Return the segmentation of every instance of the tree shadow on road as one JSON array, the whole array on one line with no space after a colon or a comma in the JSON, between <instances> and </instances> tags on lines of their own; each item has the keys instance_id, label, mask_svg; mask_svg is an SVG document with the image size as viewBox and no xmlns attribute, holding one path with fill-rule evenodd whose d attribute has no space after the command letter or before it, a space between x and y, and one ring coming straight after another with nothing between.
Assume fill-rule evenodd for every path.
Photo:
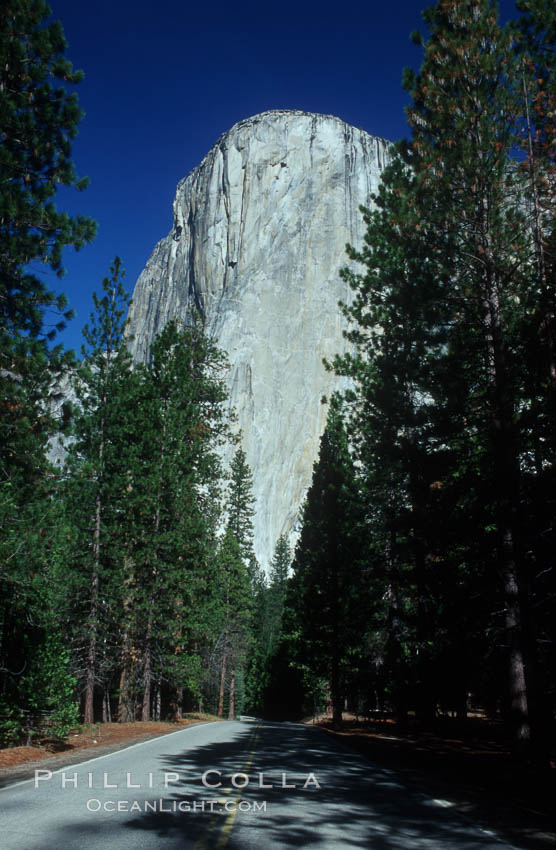
<instances>
[{"instance_id":1,"label":"tree shadow on road","mask_svg":"<svg viewBox=\"0 0 556 850\"><path fill-rule=\"evenodd\" d=\"M230 849L267 847L372 848L376 850L396 850L413 848L465 850L487 850L504 845L445 806L444 801L431 799L407 787L390 770L375 767L368 761L317 730L291 723L263 723L256 734L252 725L246 725L231 733L229 740L185 750L179 755L161 755L161 770L178 774L180 779L170 787L166 802L176 807L176 812L149 812L130 819L125 824L131 830L152 831L160 838L162 847L184 847L200 838L206 848L215 847L219 839ZM203 800L213 802L213 811L182 811L178 809ZM250 781L243 790L233 786L245 783L245 773ZM246 810L233 813L233 805L240 805ZM218 801L229 800L228 812Z\"/></svg>"}]
</instances>

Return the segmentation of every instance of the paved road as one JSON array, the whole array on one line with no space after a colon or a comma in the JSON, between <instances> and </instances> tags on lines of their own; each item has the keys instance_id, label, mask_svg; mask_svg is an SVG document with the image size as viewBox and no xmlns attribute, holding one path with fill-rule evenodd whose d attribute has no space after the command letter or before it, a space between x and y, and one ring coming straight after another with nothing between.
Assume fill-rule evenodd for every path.
<instances>
[{"instance_id":1,"label":"paved road","mask_svg":"<svg viewBox=\"0 0 556 850\"><path fill-rule=\"evenodd\" d=\"M51 774L45 769L32 780L0 790L0 847L4 850L178 850L276 850L280 848L400 850L509 850L510 845L487 833L442 804L404 786L393 772L381 769L318 730L296 724L223 722L198 725Z\"/></svg>"}]
</instances>

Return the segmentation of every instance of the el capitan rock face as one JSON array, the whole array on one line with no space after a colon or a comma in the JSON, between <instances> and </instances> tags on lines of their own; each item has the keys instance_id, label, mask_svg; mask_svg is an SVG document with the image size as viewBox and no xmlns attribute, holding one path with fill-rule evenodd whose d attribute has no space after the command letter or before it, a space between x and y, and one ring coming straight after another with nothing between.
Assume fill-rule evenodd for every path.
<instances>
[{"instance_id":1,"label":"el capitan rock face","mask_svg":"<svg viewBox=\"0 0 556 850\"><path fill-rule=\"evenodd\" d=\"M365 229L359 205L368 204L388 160L388 144L331 116L276 109L242 121L222 136L196 169L178 184L173 210L173 231L158 243L136 285L129 317L135 359L145 359L151 341L171 318L186 318L194 306L203 314L208 331L230 359L229 391L243 435L242 444L253 472L255 504L255 550L262 567L267 569L279 534L293 530L311 475L327 413L320 399L342 385L340 379L325 371L322 361L347 348L342 334L345 324L337 304L350 299L350 290L338 272L346 264L345 243L361 246Z\"/></svg>"}]
</instances>

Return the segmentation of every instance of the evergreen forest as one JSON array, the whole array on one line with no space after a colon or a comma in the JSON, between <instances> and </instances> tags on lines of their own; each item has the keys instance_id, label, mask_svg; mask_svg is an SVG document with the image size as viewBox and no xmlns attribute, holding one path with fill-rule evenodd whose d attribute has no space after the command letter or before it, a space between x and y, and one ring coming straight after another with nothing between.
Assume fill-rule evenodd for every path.
<instances>
[{"instance_id":1,"label":"evergreen forest","mask_svg":"<svg viewBox=\"0 0 556 850\"><path fill-rule=\"evenodd\" d=\"M127 348L126 319L129 303L122 262L117 256L93 299L79 358L56 343L56 335L73 316L66 299L46 286L41 267L63 277L63 249L79 249L95 238L96 222L57 209L58 187L87 188L73 164L71 149L82 115L75 89L81 78L66 57L67 41L43 0L6 0L0 31L0 747L25 741L39 716L46 716L61 739L80 722L179 720L187 710L234 718L242 713L278 719L310 717L328 709L337 728L346 712L362 717L389 716L427 725L441 712L464 719L474 710L503 721L516 758L541 772L548 766L556 706L556 85L555 64L556 10L550 0L518 0L516 17L503 25L493 0L441 0L423 12L424 30L411 36L422 52L421 68L404 71L409 137L394 145L378 192L361 212L366 228L364 244L347 246L347 266L340 272L353 296L338 307L348 322L349 352L322 366L346 378L350 389L326 400L328 417L292 551L288 535L279 537L268 575L254 553L252 478L225 385L226 355L208 337L200 316L168 324L153 342L145 363L133 363Z\"/></svg>"}]
</instances>

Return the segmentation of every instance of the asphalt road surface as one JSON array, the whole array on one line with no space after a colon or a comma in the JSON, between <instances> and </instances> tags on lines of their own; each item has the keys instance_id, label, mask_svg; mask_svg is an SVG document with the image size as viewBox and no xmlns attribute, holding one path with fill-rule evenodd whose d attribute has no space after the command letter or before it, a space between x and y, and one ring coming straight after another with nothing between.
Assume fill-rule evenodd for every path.
<instances>
[{"instance_id":1,"label":"asphalt road surface","mask_svg":"<svg viewBox=\"0 0 556 850\"><path fill-rule=\"evenodd\" d=\"M198 725L51 773L44 767L32 780L0 789L0 847L4 850L179 850L272 850L279 848L394 850L508 850L511 846L452 811L442 800L435 800L405 786L395 773L378 767L318 730L295 723L233 722Z\"/></svg>"}]
</instances>

